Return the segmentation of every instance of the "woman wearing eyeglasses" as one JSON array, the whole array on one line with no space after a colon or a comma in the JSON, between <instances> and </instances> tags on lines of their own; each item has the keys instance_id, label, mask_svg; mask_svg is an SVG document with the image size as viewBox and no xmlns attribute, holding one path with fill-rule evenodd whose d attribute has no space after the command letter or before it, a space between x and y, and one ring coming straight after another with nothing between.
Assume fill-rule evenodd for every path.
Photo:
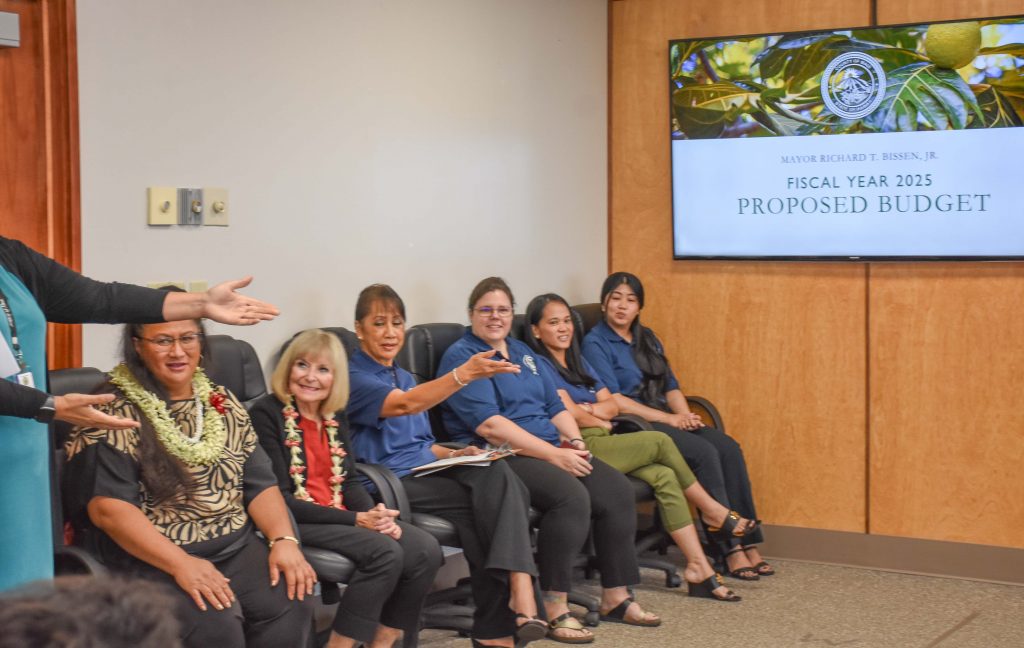
<instances>
[{"instance_id":1,"label":"woman wearing eyeglasses","mask_svg":"<svg viewBox=\"0 0 1024 648\"><path fill-rule=\"evenodd\" d=\"M723 432L708 426L689 407L665 355L662 344L651 330L641 324L639 316L644 304L644 290L639 278L627 272L616 272L606 278L601 289L601 301L604 319L585 336L582 353L612 394L616 405L621 412L639 416L652 423L654 428L669 435L698 478L716 500L748 519L757 520L750 480L742 450L737 442ZM764 540L759 526L742 538L732 537L725 559L729 574L742 580L754 580L775 574L774 568L762 559L756 546Z\"/></svg>"},{"instance_id":2,"label":"woman wearing eyeglasses","mask_svg":"<svg viewBox=\"0 0 1024 648\"><path fill-rule=\"evenodd\" d=\"M447 349L440 364L438 378L448 374L476 353L495 350L497 357L521 366L519 374L503 374L470 383L447 399L442 407L445 426L454 439L473 445L509 443L520 455L506 460L530 492L531 504L543 513L537 541L540 582L553 639L571 644L592 641L593 635L568 614L567 599L575 559L591 528L602 585L601 612L603 619L644 626L660 625L659 617L643 610L630 596L627 588L639 582L639 570L634 549L636 514L633 490L623 474L595 458L583 447L578 426L563 405L551 380L539 372L534 352L522 342L509 337L513 312L513 294L502 278L490 277L479 282L469 297L470 326L462 338Z\"/></svg>"},{"instance_id":3,"label":"woman wearing eyeglasses","mask_svg":"<svg viewBox=\"0 0 1024 648\"><path fill-rule=\"evenodd\" d=\"M301 552L268 458L260 447L245 409L230 392L212 383L198 365L204 349L202 322L192 319L156 324L126 326L122 341L123 362L110 373L109 383L115 399L102 407L104 413L138 422L139 428L119 429L79 428L67 444L68 461L63 480L65 499L77 539L113 571L166 584L179 594L175 611L182 625L182 640L187 647L243 648L305 645L313 610L301 600L312 592L316 576ZM257 528L267 540L256 537Z\"/></svg>"}]
</instances>

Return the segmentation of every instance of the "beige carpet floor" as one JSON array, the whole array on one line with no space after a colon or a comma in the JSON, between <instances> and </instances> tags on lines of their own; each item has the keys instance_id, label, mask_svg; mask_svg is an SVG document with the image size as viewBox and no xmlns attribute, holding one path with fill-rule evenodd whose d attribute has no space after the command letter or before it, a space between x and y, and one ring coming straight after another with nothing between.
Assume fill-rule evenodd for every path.
<instances>
[{"instance_id":1,"label":"beige carpet floor","mask_svg":"<svg viewBox=\"0 0 1024 648\"><path fill-rule=\"evenodd\" d=\"M594 647L793 648L891 648L1024 648L1024 587L885 572L836 566L777 560L773 562L780 574L751 584L727 579L727 583L745 599L737 605L686 597L685 589L665 589L657 573L645 570L637 594L640 602L663 617L662 627L648 629L605 623L596 628ZM420 643L424 648L468 648L470 641L447 631L423 630ZM546 640L533 643L530 647L548 648L562 644ZM579 589L596 592L595 584L584 581Z\"/></svg>"}]
</instances>

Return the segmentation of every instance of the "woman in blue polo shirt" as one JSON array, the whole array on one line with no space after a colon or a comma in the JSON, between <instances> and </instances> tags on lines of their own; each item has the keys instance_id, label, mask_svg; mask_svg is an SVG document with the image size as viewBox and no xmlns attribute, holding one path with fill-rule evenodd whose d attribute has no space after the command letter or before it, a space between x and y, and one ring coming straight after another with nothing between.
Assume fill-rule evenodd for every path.
<instances>
[{"instance_id":1,"label":"woman in blue polo shirt","mask_svg":"<svg viewBox=\"0 0 1024 648\"><path fill-rule=\"evenodd\" d=\"M510 465L529 490L532 505L543 513L537 541L540 578L546 611L556 634L551 638L572 643L589 640L590 632L561 624L568 620L567 594L571 587L572 566L591 526L602 584L601 611L603 619L653 627L661 622L658 617L643 610L629 595L628 587L640 581L634 546L636 514L633 491L624 475L598 459L591 459L575 422L562 403L552 382L539 371L535 354L525 343L509 338L513 311L513 293L502 279L493 277L482 280L473 290L468 303L471 325L463 337L446 350L437 373L442 377L478 352L496 350L501 357L521 366L519 374L503 374L471 383L447 399L442 408L445 425L452 437L473 445L508 443L520 451L520 456L509 458Z\"/></svg>"},{"instance_id":2,"label":"woman in blue polo shirt","mask_svg":"<svg viewBox=\"0 0 1024 648\"><path fill-rule=\"evenodd\" d=\"M554 383L565 407L574 416L589 451L616 469L648 483L654 491L663 525L686 558L684 574L691 595L731 602L741 599L723 586L709 565L693 524L688 502L693 503L708 526L708 530L719 539L729 539L733 534L741 536L754 525L712 498L697 480L670 438L662 432L648 430L627 434L612 435L612 419L619 414L613 397L581 355L569 306L563 298L554 294L545 294L532 299L526 310L527 331L524 338L540 359L538 366Z\"/></svg>"},{"instance_id":3,"label":"woman in blue polo shirt","mask_svg":"<svg viewBox=\"0 0 1024 648\"><path fill-rule=\"evenodd\" d=\"M716 500L748 519L757 520L749 477L742 450L737 442L719 430L705 425L698 415L691 412L659 341L652 331L640 323L639 314L644 302L644 288L636 276L625 272L617 272L609 276L602 285L601 302L605 317L584 338L583 355L613 395L620 412L641 416L651 422L653 427L671 437L699 480ZM776 573L763 559L755 546L764 540L759 526L741 538L733 537L726 556L729 574L746 581Z\"/></svg>"},{"instance_id":4,"label":"woman in blue polo shirt","mask_svg":"<svg viewBox=\"0 0 1024 648\"><path fill-rule=\"evenodd\" d=\"M426 410L473 381L503 373L518 373L519 367L507 361L493 358L494 350L477 354L439 378L418 386L411 374L395 364L394 359L404 344L406 307L397 293L390 286L378 284L365 288L358 297L355 312L355 326L361 347L349 360L350 396L348 411L355 449L364 461L386 465L402 479L412 509L445 518L455 525L471 571L474 606L473 646L511 646L515 637L518 646L546 635L547 624L538 618L533 582L536 572L529 537L529 493L504 460L486 467L456 466L426 476L411 476L411 469L444 458L483 453L475 445L456 450L436 444Z\"/></svg>"}]
</instances>

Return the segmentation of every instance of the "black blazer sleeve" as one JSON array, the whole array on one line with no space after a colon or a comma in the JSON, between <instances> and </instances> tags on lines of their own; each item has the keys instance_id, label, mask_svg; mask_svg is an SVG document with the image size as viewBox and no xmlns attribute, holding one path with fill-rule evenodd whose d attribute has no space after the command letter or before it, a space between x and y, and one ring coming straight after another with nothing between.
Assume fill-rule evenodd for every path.
<instances>
[{"instance_id":1,"label":"black blazer sleeve","mask_svg":"<svg viewBox=\"0 0 1024 648\"><path fill-rule=\"evenodd\" d=\"M18 241L0 237L0 264L19 277L32 293L48 321L64 323L147 323L163 321L162 313L166 292L127 284L99 282L88 278L31 249Z\"/></svg>"},{"instance_id":2,"label":"black blazer sleeve","mask_svg":"<svg viewBox=\"0 0 1024 648\"><path fill-rule=\"evenodd\" d=\"M23 418L32 418L37 414L47 397L46 393L34 388L24 386L9 380L0 379L0 416L11 416Z\"/></svg>"},{"instance_id":3,"label":"black blazer sleeve","mask_svg":"<svg viewBox=\"0 0 1024 648\"><path fill-rule=\"evenodd\" d=\"M250 410L250 416L260 444L269 457L280 489L298 524L342 524L354 526L357 512L368 510L373 504L369 496L354 477L354 460L351 454L344 460L349 477L343 484L343 499L349 510L340 510L297 499L293 496L292 481L289 474L290 452L284 444L285 439L284 418L282 412L283 404L271 392L257 401ZM349 451L347 428L339 419L339 429ZM351 484L356 485L371 505L362 507L365 503Z\"/></svg>"}]
</instances>

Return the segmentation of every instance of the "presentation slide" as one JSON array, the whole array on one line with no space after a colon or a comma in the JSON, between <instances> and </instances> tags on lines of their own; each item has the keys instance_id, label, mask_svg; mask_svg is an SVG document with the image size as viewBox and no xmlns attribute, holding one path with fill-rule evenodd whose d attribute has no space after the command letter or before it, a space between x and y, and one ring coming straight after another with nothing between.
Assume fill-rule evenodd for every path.
<instances>
[{"instance_id":1,"label":"presentation slide","mask_svg":"<svg viewBox=\"0 0 1024 648\"><path fill-rule=\"evenodd\" d=\"M868 259L891 258L992 259L1024 258L1024 16L952 23L679 41L670 43L673 221L675 258L761 258Z\"/></svg>"}]
</instances>

